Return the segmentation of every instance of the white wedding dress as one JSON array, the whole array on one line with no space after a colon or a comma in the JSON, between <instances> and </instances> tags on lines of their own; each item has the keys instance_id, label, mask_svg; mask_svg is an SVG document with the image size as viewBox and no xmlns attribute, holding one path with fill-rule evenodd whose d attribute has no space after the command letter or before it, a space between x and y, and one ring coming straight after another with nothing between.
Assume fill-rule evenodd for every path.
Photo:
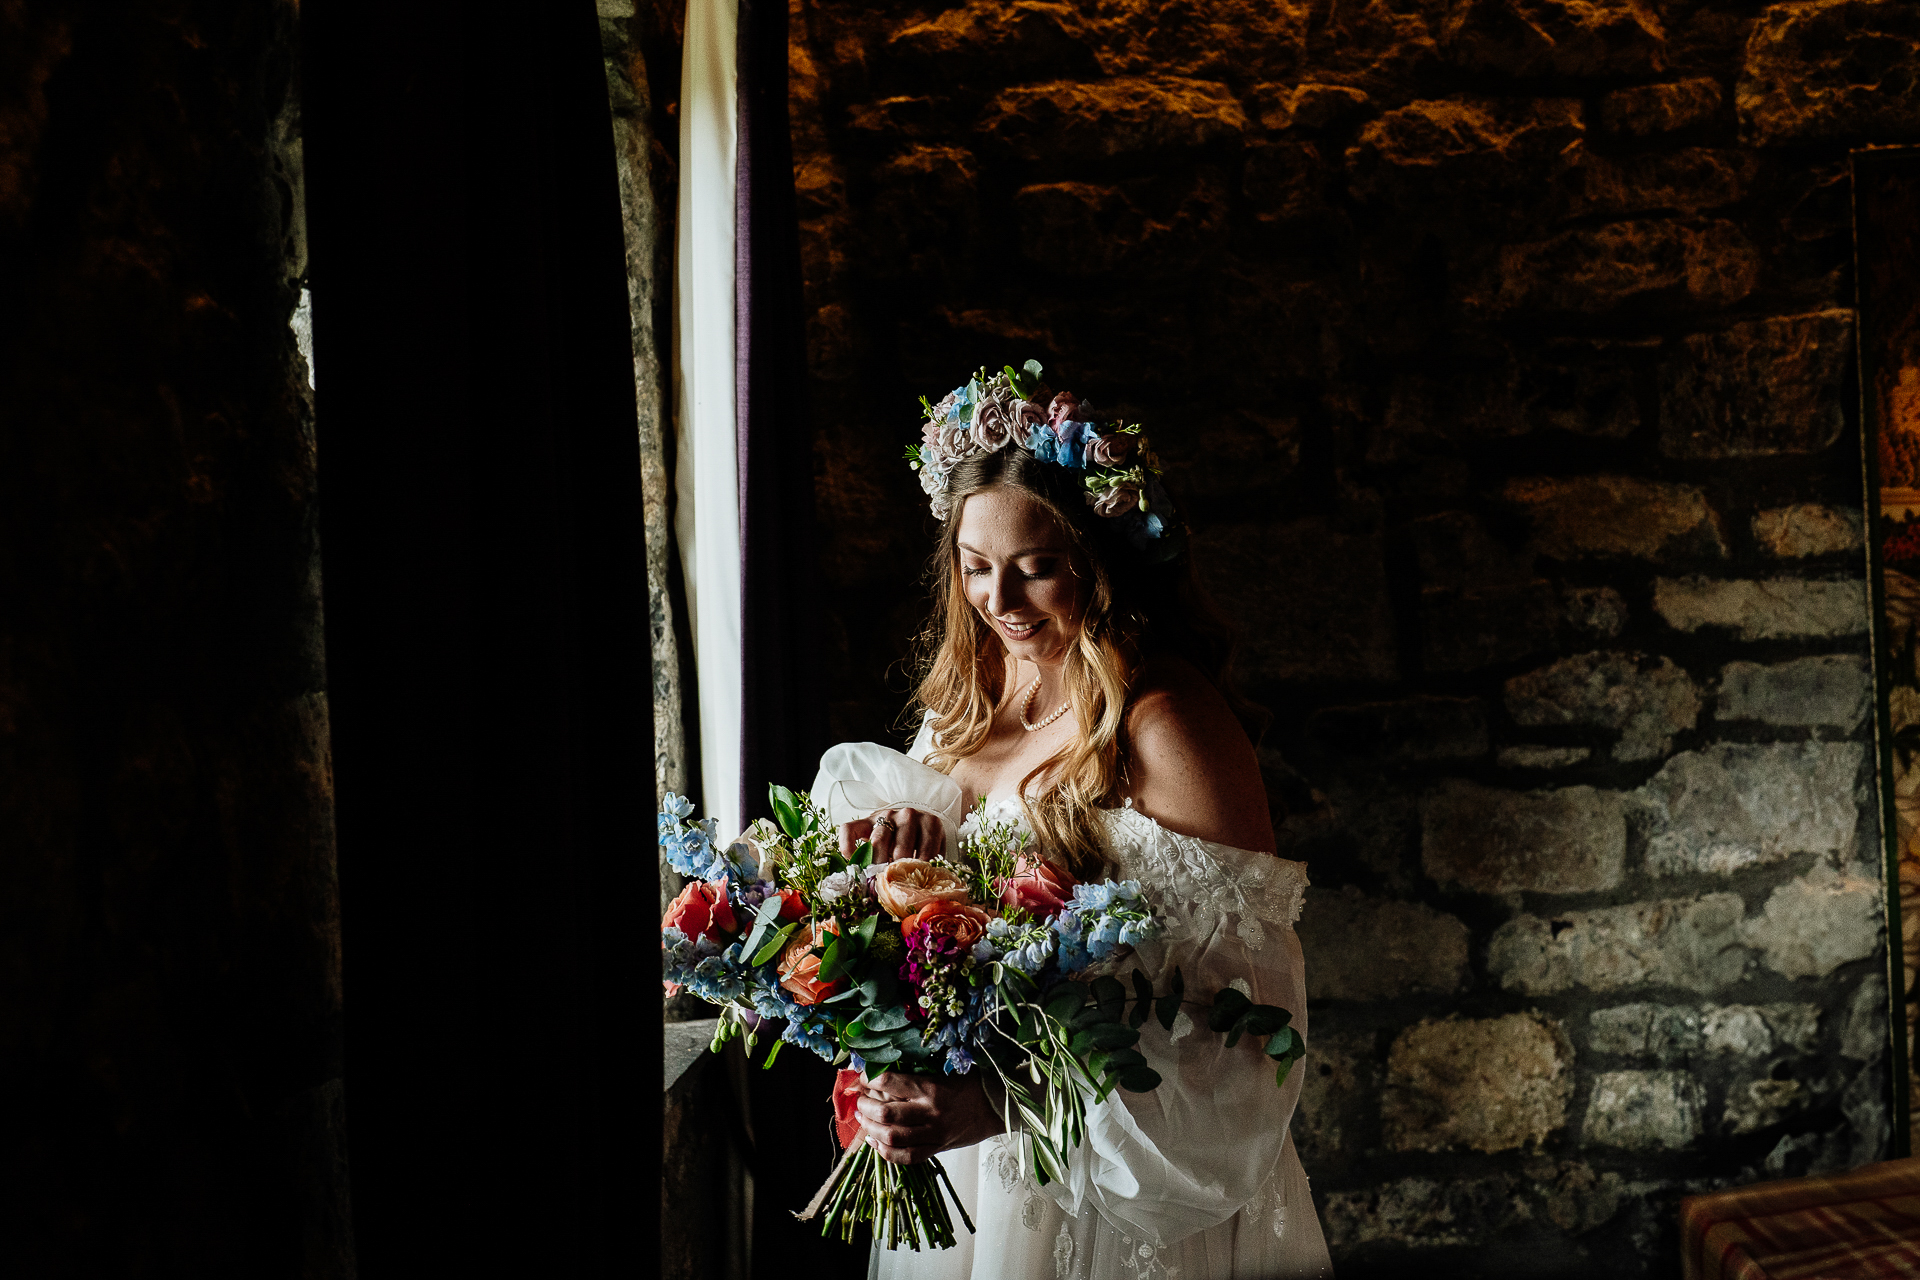
<instances>
[{"instance_id":1,"label":"white wedding dress","mask_svg":"<svg viewBox=\"0 0 1920 1280\"><path fill-rule=\"evenodd\" d=\"M957 1247L943 1251L872 1250L869 1280L1275 1280L1332 1276L1330 1258L1288 1126L1300 1092L1303 1069L1298 1063L1284 1088L1276 1088L1274 1065L1249 1037L1232 1049L1182 1012L1170 1033L1149 1018L1138 1047L1164 1082L1144 1095L1119 1091L1089 1109L1087 1139L1070 1155L1068 1179L1042 1187L1019 1177L1021 1134L1007 1134L939 1157L977 1229L970 1236L956 1220ZM1303 1036L1308 1022L1302 954L1294 929L1307 883L1303 864L1179 835L1129 807L1105 811L1106 841L1114 878L1138 880L1167 920L1165 935L1140 946L1121 976L1140 966L1163 992L1175 965L1196 998L1235 985L1256 1001L1288 1008ZM950 832L957 827L959 788L951 780L873 744L849 744L828 753L814 795L833 791L848 812L906 805L942 814ZM923 758L929 746L924 728L911 760Z\"/></svg>"}]
</instances>

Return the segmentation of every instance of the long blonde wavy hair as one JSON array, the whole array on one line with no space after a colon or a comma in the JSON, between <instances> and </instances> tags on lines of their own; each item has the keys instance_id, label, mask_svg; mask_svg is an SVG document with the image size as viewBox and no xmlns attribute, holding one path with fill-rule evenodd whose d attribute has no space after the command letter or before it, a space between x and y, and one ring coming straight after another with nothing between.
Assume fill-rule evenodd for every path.
<instances>
[{"instance_id":1,"label":"long blonde wavy hair","mask_svg":"<svg viewBox=\"0 0 1920 1280\"><path fill-rule=\"evenodd\" d=\"M934 611L921 640L921 679L916 692L917 705L933 712L933 747L927 762L945 773L983 747L1002 697L1007 673L1004 647L967 599L959 566L958 530L967 497L992 487L1018 488L1048 509L1068 538L1070 565L1091 582L1086 608L1065 664L1068 697L1079 732L1065 747L1023 777L1017 795L1042 847L1082 879L1096 873L1106 859L1097 811L1119 803L1126 789L1128 762L1123 720L1136 679L1152 654L1170 652L1192 663L1222 692L1255 742L1265 726L1265 713L1236 693L1231 676L1232 630L1199 588L1185 547L1172 559L1155 565L1126 541L1115 522L1093 514L1081 494L1077 472L1044 462L1017 446L971 458L955 467L951 480L952 506L927 572L934 594Z\"/></svg>"}]
</instances>

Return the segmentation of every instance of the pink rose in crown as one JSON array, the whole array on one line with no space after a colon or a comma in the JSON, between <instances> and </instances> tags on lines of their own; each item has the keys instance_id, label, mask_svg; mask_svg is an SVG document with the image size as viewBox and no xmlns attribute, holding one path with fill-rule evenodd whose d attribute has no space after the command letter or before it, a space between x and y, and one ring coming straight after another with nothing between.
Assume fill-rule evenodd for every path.
<instances>
[{"instance_id":1,"label":"pink rose in crown","mask_svg":"<svg viewBox=\"0 0 1920 1280\"><path fill-rule=\"evenodd\" d=\"M1103 517L1115 517L1123 515L1135 509L1139 503L1139 493L1137 487L1130 485L1118 485L1108 489L1093 500L1093 506L1096 514Z\"/></svg>"},{"instance_id":2,"label":"pink rose in crown","mask_svg":"<svg viewBox=\"0 0 1920 1280\"><path fill-rule=\"evenodd\" d=\"M1069 873L1036 855L1023 853L1017 856L1015 875L999 883L1000 899L1004 904L1022 909L1042 918L1050 918L1058 914L1070 900L1076 881Z\"/></svg>"},{"instance_id":3,"label":"pink rose in crown","mask_svg":"<svg viewBox=\"0 0 1920 1280\"><path fill-rule=\"evenodd\" d=\"M1090 464L1111 467L1124 466L1133 453L1138 440L1133 434L1115 433L1096 437L1087 445L1087 456Z\"/></svg>"},{"instance_id":4,"label":"pink rose in crown","mask_svg":"<svg viewBox=\"0 0 1920 1280\"><path fill-rule=\"evenodd\" d=\"M1059 436L1064 437L1063 424L1071 419L1079 406L1078 397L1069 392L1060 392L1054 396L1049 405L1047 421Z\"/></svg>"}]
</instances>

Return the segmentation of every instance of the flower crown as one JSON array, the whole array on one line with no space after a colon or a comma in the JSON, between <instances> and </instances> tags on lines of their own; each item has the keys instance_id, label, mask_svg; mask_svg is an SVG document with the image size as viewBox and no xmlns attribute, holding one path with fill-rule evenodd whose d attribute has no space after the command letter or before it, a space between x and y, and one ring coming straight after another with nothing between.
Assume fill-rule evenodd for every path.
<instances>
[{"instance_id":1,"label":"flower crown","mask_svg":"<svg viewBox=\"0 0 1920 1280\"><path fill-rule=\"evenodd\" d=\"M1046 398L1039 361L1028 360L1019 371L1010 365L990 376L984 368L937 403L920 400L926 415L920 445L907 447L906 457L931 500L932 513L943 521L951 515L951 473L955 466L972 457L1017 446L1044 462L1084 472L1084 498L1099 516L1115 519L1130 543L1156 561L1171 558L1179 550L1173 507L1160 481L1160 468L1140 425L1111 420L1067 391Z\"/></svg>"}]
</instances>

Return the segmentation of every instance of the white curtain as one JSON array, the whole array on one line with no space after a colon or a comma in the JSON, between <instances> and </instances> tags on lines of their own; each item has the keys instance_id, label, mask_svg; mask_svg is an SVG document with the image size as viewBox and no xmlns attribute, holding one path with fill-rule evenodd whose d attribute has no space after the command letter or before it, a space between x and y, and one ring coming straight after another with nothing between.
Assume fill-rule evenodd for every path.
<instances>
[{"instance_id":1,"label":"white curtain","mask_svg":"<svg viewBox=\"0 0 1920 1280\"><path fill-rule=\"evenodd\" d=\"M674 378L677 442L675 531L681 556L693 637L697 683L701 814L718 818L723 839L740 830L742 694L741 609L742 576L735 387L735 279L736 95L738 0L688 0L680 113L680 154L675 281Z\"/></svg>"}]
</instances>

